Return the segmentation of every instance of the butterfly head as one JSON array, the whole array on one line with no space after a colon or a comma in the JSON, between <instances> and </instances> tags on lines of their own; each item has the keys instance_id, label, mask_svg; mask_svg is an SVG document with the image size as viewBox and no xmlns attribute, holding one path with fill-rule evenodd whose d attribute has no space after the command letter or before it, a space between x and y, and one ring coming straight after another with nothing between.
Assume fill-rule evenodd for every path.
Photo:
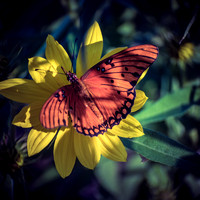
<instances>
[{"instance_id":1,"label":"butterfly head","mask_svg":"<svg viewBox=\"0 0 200 200\"><path fill-rule=\"evenodd\" d=\"M75 83L78 82L78 78L77 78L76 74L69 71L70 72L66 72L67 78L67 80L71 82L71 83Z\"/></svg>"},{"instance_id":2,"label":"butterfly head","mask_svg":"<svg viewBox=\"0 0 200 200\"><path fill-rule=\"evenodd\" d=\"M71 83L75 83L78 82L78 79L75 73L69 72L71 71L67 72L63 67L61 67L63 71L66 75L67 76L67 80L71 82Z\"/></svg>"}]
</instances>

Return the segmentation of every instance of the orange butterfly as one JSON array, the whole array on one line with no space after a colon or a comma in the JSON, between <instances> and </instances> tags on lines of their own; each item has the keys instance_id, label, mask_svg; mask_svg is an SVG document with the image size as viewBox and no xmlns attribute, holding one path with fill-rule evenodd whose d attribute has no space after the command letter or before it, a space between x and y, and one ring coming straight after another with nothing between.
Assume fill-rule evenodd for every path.
<instances>
[{"instance_id":1,"label":"orange butterfly","mask_svg":"<svg viewBox=\"0 0 200 200\"><path fill-rule=\"evenodd\" d=\"M151 45L141 45L129 48L128 48L109 57L101 61L90 69L79 79L77 77L74 73L69 72L65 72L68 79L71 83L70 85L63 86L53 93L45 103L42 108L40 115L40 120L43 126L49 129L62 126L69 126L69 116L71 117L72 123L78 132L86 135L95 136L99 134L103 134L108 128L111 129L114 125L119 124L121 120L125 118L131 112L131 108L134 104L135 96L136 98L135 87L141 75L156 59L158 54L158 47Z\"/></svg>"}]
</instances>

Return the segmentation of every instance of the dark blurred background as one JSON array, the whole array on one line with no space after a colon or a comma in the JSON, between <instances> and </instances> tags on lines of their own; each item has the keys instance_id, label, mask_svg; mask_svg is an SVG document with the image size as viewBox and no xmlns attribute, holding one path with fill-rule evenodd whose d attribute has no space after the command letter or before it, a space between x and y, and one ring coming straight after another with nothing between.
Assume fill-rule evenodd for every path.
<instances>
[{"instance_id":1,"label":"dark blurred background","mask_svg":"<svg viewBox=\"0 0 200 200\"><path fill-rule=\"evenodd\" d=\"M155 101L170 92L189 84L195 83L199 84L200 66L200 17L198 0L173 0L159 1L153 0L149 1L145 0L108 0L104 1L98 0L33 0L25 1L1 0L0 5L0 81L10 78L30 78L28 71L28 58L35 56L44 56L46 36L52 34L64 47L72 57L75 43L76 47L76 54L88 28L96 20L101 28L104 40L104 54L113 48L148 43L153 44L159 47L160 52L157 60L142 82L137 87L144 90L150 101ZM0 101L0 137L1 141L0 168L0 188L2 199L34 199L38 198L59 199L83 199L100 200L105 199L112 200L116 199L131 200L195 200L200 199L200 178L189 172L165 166L149 161L145 161L136 153L127 149L128 155L128 163L118 163L102 158L100 163L94 171L86 169L77 162L71 175L65 179L61 178L56 171L53 160L52 145L40 154L32 158L27 158L24 135L28 134L28 130L21 129L10 125L15 114L21 109L23 105L11 101L1 96ZM172 117L161 122L148 125L151 129L157 130L195 150L199 151L200 143L199 135L200 131L200 106L193 106L187 113L180 117ZM14 155L13 148L22 148L25 156L23 167L19 169L11 164Z\"/></svg>"}]
</instances>

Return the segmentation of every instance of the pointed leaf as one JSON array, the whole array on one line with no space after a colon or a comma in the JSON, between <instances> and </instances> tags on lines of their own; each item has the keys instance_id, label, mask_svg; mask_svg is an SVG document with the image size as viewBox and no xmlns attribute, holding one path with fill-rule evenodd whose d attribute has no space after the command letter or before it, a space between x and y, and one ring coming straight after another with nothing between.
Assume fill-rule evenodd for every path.
<instances>
[{"instance_id":1,"label":"pointed leaf","mask_svg":"<svg viewBox=\"0 0 200 200\"><path fill-rule=\"evenodd\" d=\"M189 171L192 171L197 174L200 174L199 170L200 168L200 155L188 148L182 144L160 133L151 130L145 129L145 135L137 138L121 138L122 141L125 146L135 151L143 156L149 160L157 162L170 166L183 168Z\"/></svg>"},{"instance_id":2,"label":"pointed leaf","mask_svg":"<svg viewBox=\"0 0 200 200\"><path fill-rule=\"evenodd\" d=\"M184 114L191 106L196 104L200 104L200 88L198 87L192 86L194 87L187 87L166 95L160 99L156 102L151 104L145 108L140 112L139 113L134 115L135 118L140 121L141 124L143 125L164 120L168 117L173 116L178 116Z\"/></svg>"}]
</instances>

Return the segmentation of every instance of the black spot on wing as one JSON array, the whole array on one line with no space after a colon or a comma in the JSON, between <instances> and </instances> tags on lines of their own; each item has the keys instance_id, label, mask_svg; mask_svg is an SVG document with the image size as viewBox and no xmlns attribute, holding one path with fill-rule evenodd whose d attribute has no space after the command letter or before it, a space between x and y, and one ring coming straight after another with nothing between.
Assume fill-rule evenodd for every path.
<instances>
[{"instance_id":1,"label":"black spot on wing","mask_svg":"<svg viewBox=\"0 0 200 200\"><path fill-rule=\"evenodd\" d=\"M134 88L137 83L137 81L131 81L130 83Z\"/></svg>"},{"instance_id":2,"label":"black spot on wing","mask_svg":"<svg viewBox=\"0 0 200 200\"><path fill-rule=\"evenodd\" d=\"M140 74L136 72L132 73L131 73L134 77L139 78L140 76Z\"/></svg>"},{"instance_id":3,"label":"black spot on wing","mask_svg":"<svg viewBox=\"0 0 200 200\"><path fill-rule=\"evenodd\" d=\"M113 59L112 58L108 58L105 62L106 65L112 64L111 63Z\"/></svg>"}]
</instances>

